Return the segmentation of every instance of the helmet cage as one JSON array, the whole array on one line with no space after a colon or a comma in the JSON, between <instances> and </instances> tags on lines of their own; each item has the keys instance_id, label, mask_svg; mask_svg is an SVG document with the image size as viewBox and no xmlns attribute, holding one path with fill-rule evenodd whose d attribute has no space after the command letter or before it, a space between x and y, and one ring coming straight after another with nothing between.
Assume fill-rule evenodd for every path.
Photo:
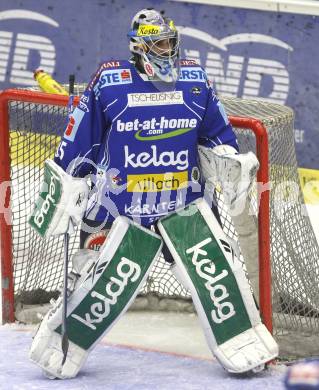
<instances>
[{"instance_id":1,"label":"helmet cage","mask_svg":"<svg viewBox=\"0 0 319 390\"><path fill-rule=\"evenodd\" d=\"M145 53L147 55L154 59L158 58L164 60L168 58L174 59L178 56L179 46L179 40L176 35L171 34L159 39L152 37L148 37L143 41L144 45L147 49Z\"/></svg>"}]
</instances>

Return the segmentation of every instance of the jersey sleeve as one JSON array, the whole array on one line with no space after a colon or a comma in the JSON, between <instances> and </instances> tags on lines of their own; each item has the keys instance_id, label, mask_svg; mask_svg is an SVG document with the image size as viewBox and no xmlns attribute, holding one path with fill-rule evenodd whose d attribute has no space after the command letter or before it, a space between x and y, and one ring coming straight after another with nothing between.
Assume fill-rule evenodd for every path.
<instances>
[{"instance_id":1,"label":"jersey sleeve","mask_svg":"<svg viewBox=\"0 0 319 390\"><path fill-rule=\"evenodd\" d=\"M210 85L207 92L208 94L207 100L206 109L199 131L198 138L198 143L204 146L213 148L218 145L225 144L229 145L233 147L238 151L238 145L236 136L233 130L226 113L224 107L218 98L213 88Z\"/></svg>"},{"instance_id":2,"label":"jersey sleeve","mask_svg":"<svg viewBox=\"0 0 319 390\"><path fill-rule=\"evenodd\" d=\"M88 85L77 106L74 110L70 117L59 146L55 155L54 161L68 173L74 176L83 177L91 172L94 168L97 154L108 127L107 118L103 110L99 97L99 70Z\"/></svg>"}]
</instances>

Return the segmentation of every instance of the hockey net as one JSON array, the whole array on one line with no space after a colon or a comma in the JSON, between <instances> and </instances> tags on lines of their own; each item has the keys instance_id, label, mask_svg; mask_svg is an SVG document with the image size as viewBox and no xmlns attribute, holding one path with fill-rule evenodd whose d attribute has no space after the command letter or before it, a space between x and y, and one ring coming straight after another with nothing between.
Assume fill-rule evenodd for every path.
<instances>
[{"instance_id":1,"label":"hockey net","mask_svg":"<svg viewBox=\"0 0 319 390\"><path fill-rule=\"evenodd\" d=\"M294 144L293 123L293 111L287 107L261 101L251 101L234 98L223 98L223 103L238 136L241 152L254 151L261 162L258 179L250 198L246 203L246 212L231 217L223 202L222 194L218 194L218 205L225 232L238 243L248 271L249 279L260 307L263 318L268 327L273 326L273 333L280 345L281 357L289 359L319 354L319 254L318 245L307 214L299 184ZM25 90L8 90L0 95L1 142L0 146L1 168L1 208L0 213L2 288L2 321L7 322L16 319L23 322L34 321L34 316L28 316L28 308L41 305L46 311L49 300L58 296L63 274L63 237L40 239L27 223L27 218L38 195L42 177L43 162L52 157L66 125L67 117L67 98ZM136 302L135 308L153 308L157 310L194 310L189 293L177 281L161 257L150 274L147 281ZM70 244L70 255L74 254L79 245L78 234L73 234ZM267 262L271 262L272 284L269 280L270 268Z\"/></svg>"}]
</instances>

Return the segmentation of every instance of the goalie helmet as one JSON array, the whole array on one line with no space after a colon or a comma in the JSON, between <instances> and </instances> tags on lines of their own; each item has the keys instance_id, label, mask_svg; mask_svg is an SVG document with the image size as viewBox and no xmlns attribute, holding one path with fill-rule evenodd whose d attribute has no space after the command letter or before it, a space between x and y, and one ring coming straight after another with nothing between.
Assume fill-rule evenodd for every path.
<instances>
[{"instance_id":1,"label":"goalie helmet","mask_svg":"<svg viewBox=\"0 0 319 390\"><path fill-rule=\"evenodd\" d=\"M129 49L142 67L147 75L151 80L157 78L165 82L174 82L178 79L179 71L179 36L173 21L169 18L163 17L160 13L153 9L143 9L136 14L133 18L131 26L131 30L128 34L130 41Z\"/></svg>"}]
</instances>

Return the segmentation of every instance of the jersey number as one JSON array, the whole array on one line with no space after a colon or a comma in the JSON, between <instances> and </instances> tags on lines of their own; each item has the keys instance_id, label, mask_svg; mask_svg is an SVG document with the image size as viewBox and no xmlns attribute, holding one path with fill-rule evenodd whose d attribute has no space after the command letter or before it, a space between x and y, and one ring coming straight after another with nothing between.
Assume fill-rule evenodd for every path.
<instances>
[{"instance_id":1,"label":"jersey number","mask_svg":"<svg viewBox=\"0 0 319 390\"><path fill-rule=\"evenodd\" d=\"M62 141L56 151L55 156L56 157L61 159L59 160L62 160L64 156L64 147L68 144L64 141Z\"/></svg>"}]
</instances>

